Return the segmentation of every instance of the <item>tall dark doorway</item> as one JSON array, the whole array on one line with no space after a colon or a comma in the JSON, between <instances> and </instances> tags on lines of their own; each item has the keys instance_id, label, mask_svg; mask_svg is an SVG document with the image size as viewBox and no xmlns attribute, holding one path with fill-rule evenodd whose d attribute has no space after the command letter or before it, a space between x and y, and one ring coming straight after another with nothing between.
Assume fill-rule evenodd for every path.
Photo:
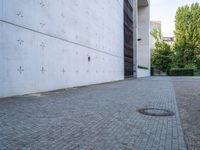
<instances>
[{"instance_id":1,"label":"tall dark doorway","mask_svg":"<svg viewBox=\"0 0 200 150\"><path fill-rule=\"evenodd\" d=\"M125 77L132 77L133 75L133 8L130 2L130 0L124 0L124 69Z\"/></svg>"}]
</instances>

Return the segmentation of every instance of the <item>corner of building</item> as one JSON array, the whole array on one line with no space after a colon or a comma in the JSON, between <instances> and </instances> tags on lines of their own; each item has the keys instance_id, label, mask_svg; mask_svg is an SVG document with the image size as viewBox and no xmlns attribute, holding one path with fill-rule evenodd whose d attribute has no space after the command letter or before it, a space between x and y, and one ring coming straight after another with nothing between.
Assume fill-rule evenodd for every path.
<instances>
[{"instance_id":1,"label":"corner of building","mask_svg":"<svg viewBox=\"0 0 200 150\"><path fill-rule=\"evenodd\" d=\"M140 0L142 1L138 1L138 21L137 25L138 27L137 44L137 77L145 77L150 76L151 65L150 56L151 58L150 51L150 30L150 1L146 0Z\"/></svg>"}]
</instances>

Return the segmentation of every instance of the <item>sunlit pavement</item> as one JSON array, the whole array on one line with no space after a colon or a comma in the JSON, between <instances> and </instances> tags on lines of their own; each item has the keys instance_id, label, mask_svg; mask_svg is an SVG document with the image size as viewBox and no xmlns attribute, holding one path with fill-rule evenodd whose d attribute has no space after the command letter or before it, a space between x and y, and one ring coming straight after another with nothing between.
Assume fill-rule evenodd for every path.
<instances>
[{"instance_id":1,"label":"sunlit pavement","mask_svg":"<svg viewBox=\"0 0 200 150\"><path fill-rule=\"evenodd\" d=\"M17 149L28 149L69 150L73 149L94 150L107 150L111 149L116 150L151 149L182 150L186 149L175 96L175 92L170 78L166 77L152 77L106 84L96 85L86 87L69 89L59 91L40 94L35 94L10 98L0 99L0 150ZM137 110L142 108L153 108L166 109L175 113L175 116L147 116L139 113Z\"/></svg>"}]
</instances>

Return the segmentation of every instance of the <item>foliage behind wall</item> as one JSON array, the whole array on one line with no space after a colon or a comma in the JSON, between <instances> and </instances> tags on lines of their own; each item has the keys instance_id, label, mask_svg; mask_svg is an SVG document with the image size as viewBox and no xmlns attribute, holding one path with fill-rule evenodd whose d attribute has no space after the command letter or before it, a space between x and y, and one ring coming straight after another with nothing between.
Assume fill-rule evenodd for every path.
<instances>
[{"instance_id":1,"label":"foliage behind wall","mask_svg":"<svg viewBox=\"0 0 200 150\"><path fill-rule=\"evenodd\" d=\"M190 6L186 5L178 8L175 19L175 29L174 33L175 37L175 43L171 46L163 42L162 37L161 31L157 30L152 31L151 35L155 38L156 41L155 46L154 52L152 58L152 66L162 71L166 71L171 68L182 68L193 69L195 70L200 69L200 7L199 3L195 3Z\"/></svg>"},{"instance_id":2,"label":"foliage behind wall","mask_svg":"<svg viewBox=\"0 0 200 150\"><path fill-rule=\"evenodd\" d=\"M200 66L200 4L196 3L189 6L188 5L181 7L179 7L176 14L175 21L175 33L174 31L175 37L175 43L173 48L174 50L174 64L179 67L185 67L190 64L192 64L199 68Z\"/></svg>"}]
</instances>

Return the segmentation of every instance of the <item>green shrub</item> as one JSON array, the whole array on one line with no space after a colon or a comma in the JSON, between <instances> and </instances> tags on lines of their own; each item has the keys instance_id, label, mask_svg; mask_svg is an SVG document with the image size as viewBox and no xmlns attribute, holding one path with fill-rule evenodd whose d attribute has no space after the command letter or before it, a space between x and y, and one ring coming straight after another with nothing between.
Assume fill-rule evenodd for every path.
<instances>
[{"instance_id":1,"label":"green shrub","mask_svg":"<svg viewBox=\"0 0 200 150\"><path fill-rule=\"evenodd\" d=\"M173 68L171 69L170 70L169 75L172 76L194 76L194 69L180 68Z\"/></svg>"},{"instance_id":2,"label":"green shrub","mask_svg":"<svg viewBox=\"0 0 200 150\"><path fill-rule=\"evenodd\" d=\"M197 71L197 68L195 64L191 63L190 64L186 64L184 68L189 69L194 69L192 70Z\"/></svg>"},{"instance_id":3,"label":"green shrub","mask_svg":"<svg viewBox=\"0 0 200 150\"><path fill-rule=\"evenodd\" d=\"M166 72L169 77L170 74L170 70L172 69L169 68L168 67Z\"/></svg>"}]
</instances>

